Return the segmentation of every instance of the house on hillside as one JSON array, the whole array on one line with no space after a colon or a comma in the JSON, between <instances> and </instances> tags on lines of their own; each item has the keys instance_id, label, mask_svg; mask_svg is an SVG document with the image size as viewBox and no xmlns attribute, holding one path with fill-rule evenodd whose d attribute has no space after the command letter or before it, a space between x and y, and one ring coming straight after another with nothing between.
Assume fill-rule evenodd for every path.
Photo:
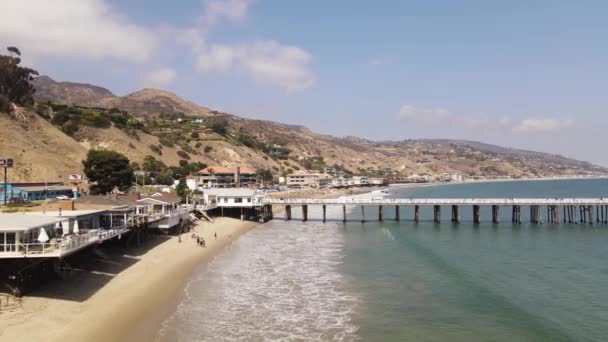
<instances>
[{"instance_id":1,"label":"house on hillside","mask_svg":"<svg viewBox=\"0 0 608 342\"><path fill-rule=\"evenodd\" d=\"M253 187L256 183L256 176L257 170L249 167L241 166L230 168L219 166L211 166L201 170L197 173L199 186L206 188L219 187L223 188L228 187Z\"/></svg>"},{"instance_id":2,"label":"house on hillside","mask_svg":"<svg viewBox=\"0 0 608 342\"><path fill-rule=\"evenodd\" d=\"M291 186L309 187L318 188L325 187L331 185L332 178L329 174L314 173L298 172L286 176L286 185Z\"/></svg>"}]
</instances>

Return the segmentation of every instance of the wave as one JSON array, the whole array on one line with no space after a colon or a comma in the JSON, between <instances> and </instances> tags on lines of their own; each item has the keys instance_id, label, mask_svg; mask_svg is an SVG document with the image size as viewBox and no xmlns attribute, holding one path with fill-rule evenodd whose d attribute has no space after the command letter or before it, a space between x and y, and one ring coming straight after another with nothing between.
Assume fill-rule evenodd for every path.
<instances>
[{"instance_id":1,"label":"wave","mask_svg":"<svg viewBox=\"0 0 608 342\"><path fill-rule=\"evenodd\" d=\"M357 307L358 297L350 290L346 281L339 271L343 256L344 241L339 230L329 224L322 224L274 221L258 228L243 236L199 271L185 288L183 298L176 311L163 325L157 340L163 340L170 336L177 341L219 341L254 340L275 341L295 340L318 341L356 341L358 327L352 322L352 316Z\"/></svg>"}]
</instances>

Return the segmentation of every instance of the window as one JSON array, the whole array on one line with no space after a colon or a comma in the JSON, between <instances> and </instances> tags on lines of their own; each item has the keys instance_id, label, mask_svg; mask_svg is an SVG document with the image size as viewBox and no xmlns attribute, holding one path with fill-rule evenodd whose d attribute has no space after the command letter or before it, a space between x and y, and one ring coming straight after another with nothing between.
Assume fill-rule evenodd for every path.
<instances>
[{"instance_id":1,"label":"window","mask_svg":"<svg viewBox=\"0 0 608 342\"><path fill-rule=\"evenodd\" d=\"M243 202L243 198L235 198L234 202L237 203L241 203Z\"/></svg>"},{"instance_id":2,"label":"window","mask_svg":"<svg viewBox=\"0 0 608 342\"><path fill-rule=\"evenodd\" d=\"M247 198L247 203L251 203L252 199L251 198Z\"/></svg>"}]
</instances>

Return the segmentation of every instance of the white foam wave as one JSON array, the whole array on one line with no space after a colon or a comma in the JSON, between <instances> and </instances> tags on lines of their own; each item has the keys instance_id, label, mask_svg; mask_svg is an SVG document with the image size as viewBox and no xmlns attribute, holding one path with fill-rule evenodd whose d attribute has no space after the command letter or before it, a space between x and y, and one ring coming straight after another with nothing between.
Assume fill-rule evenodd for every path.
<instances>
[{"instance_id":1,"label":"white foam wave","mask_svg":"<svg viewBox=\"0 0 608 342\"><path fill-rule=\"evenodd\" d=\"M352 322L351 316L357 305L357 297L349 291L347 282L338 271L343 255L343 239L338 230L330 224L320 224L276 221L265 225L245 235L206 266L186 287L184 297L176 312L164 325L159 334L159 341L170 331L178 341L293 341L356 341L357 326Z\"/></svg>"}]
</instances>

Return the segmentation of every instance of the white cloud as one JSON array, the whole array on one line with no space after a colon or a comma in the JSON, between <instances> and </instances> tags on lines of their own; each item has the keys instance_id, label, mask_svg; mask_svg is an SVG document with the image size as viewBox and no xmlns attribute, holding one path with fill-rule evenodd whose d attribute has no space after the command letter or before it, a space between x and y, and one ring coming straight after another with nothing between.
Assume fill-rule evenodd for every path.
<instances>
[{"instance_id":1,"label":"white cloud","mask_svg":"<svg viewBox=\"0 0 608 342\"><path fill-rule=\"evenodd\" d=\"M220 45L213 45L206 50L208 51L201 51L197 59L197 69L202 72L209 72L214 71L221 72L229 70L232 66L238 52L238 48Z\"/></svg>"},{"instance_id":2,"label":"white cloud","mask_svg":"<svg viewBox=\"0 0 608 342\"><path fill-rule=\"evenodd\" d=\"M78 57L92 59L112 58L130 62L139 62L147 60L158 44L158 40L149 29L129 22L126 18L112 9L105 0L20 0L18 1L3 1L0 13L0 40L7 45L13 45L19 47L25 55Z\"/></svg>"},{"instance_id":3,"label":"white cloud","mask_svg":"<svg viewBox=\"0 0 608 342\"><path fill-rule=\"evenodd\" d=\"M243 18L247 15L248 9L250 4L250 0L208 0L204 2L204 13L201 18L201 21L206 28L210 28L218 23L223 18L233 21L239 20Z\"/></svg>"},{"instance_id":4,"label":"white cloud","mask_svg":"<svg viewBox=\"0 0 608 342\"><path fill-rule=\"evenodd\" d=\"M540 119L534 118L529 118L521 121L517 126L513 127L513 131L518 133L533 132L545 132L556 131L564 129L573 126L574 122L570 119L544 118Z\"/></svg>"},{"instance_id":5,"label":"white cloud","mask_svg":"<svg viewBox=\"0 0 608 342\"><path fill-rule=\"evenodd\" d=\"M534 118L529 118L516 122L508 116L501 116L482 114L478 114L472 115L452 112L446 109L440 108L422 108L404 104L401 108L398 116L400 120L409 124L422 125L431 127L439 124L446 125L453 128L460 128L476 130L505 130L517 133L557 131L574 125L573 120L569 119L545 118L540 119Z\"/></svg>"},{"instance_id":6,"label":"white cloud","mask_svg":"<svg viewBox=\"0 0 608 342\"><path fill-rule=\"evenodd\" d=\"M145 87L149 87L158 88L167 86L171 83L176 79L177 75L175 70L170 68L160 68L149 71L145 74L143 79Z\"/></svg>"},{"instance_id":7,"label":"white cloud","mask_svg":"<svg viewBox=\"0 0 608 342\"><path fill-rule=\"evenodd\" d=\"M223 72L233 70L238 70L244 72L260 84L265 84L282 88L289 92L293 92L310 87L315 83L315 77L309 66L312 56L307 51L295 46L282 45L274 41L258 41L250 44L228 45L215 44L204 49L198 54L196 68L202 72Z\"/></svg>"},{"instance_id":8,"label":"white cloud","mask_svg":"<svg viewBox=\"0 0 608 342\"><path fill-rule=\"evenodd\" d=\"M474 115L455 113L444 108L422 108L409 105L403 105L400 110L399 115L399 120L412 124L431 126L441 123L456 127L471 129L490 129L503 128L509 125L510 121L509 117L498 117L480 114Z\"/></svg>"}]
</instances>

